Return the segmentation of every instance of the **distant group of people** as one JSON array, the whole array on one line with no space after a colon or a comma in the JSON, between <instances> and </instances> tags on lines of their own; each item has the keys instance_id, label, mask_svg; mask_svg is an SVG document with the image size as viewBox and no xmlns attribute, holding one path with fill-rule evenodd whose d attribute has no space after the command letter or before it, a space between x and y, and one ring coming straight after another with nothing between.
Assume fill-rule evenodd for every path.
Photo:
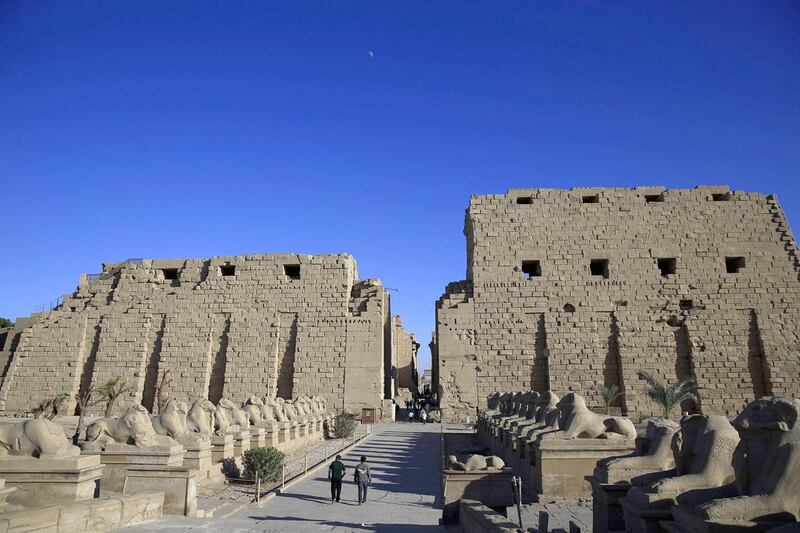
<instances>
[{"instance_id":1,"label":"distant group of people","mask_svg":"<svg viewBox=\"0 0 800 533\"><path fill-rule=\"evenodd\" d=\"M406 402L406 406L408 419L410 423L416 420L425 424L428 420L431 405L429 401L425 399L414 399Z\"/></svg>"},{"instance_id":2,"label":"distant group of people","mask_svg":"<svg viewBox=\"0 0 800 533\"><path fill-rule=\"evenodd\" d=\"M337 455L335 460L330 464L328 472L328 478L331 483L331 503L339 502L341 498L342 482L345 476L346 468L342 460L342 455ZM365 456L361 456L359 464L355 467L354 476L354 481L358 488L358 499L359 505L366 503L368 486L372 483L369 466Z\"/></svg>"}]
</instances>

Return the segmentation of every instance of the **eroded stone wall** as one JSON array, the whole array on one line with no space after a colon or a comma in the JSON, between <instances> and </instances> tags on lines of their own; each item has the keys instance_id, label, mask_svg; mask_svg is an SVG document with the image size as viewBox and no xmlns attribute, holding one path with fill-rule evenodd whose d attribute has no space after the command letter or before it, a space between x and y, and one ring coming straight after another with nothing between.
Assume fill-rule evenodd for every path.
<instances>
[{"instance_id":1,"label":"eroded stone wall","mask_svg":"<svg viewBox=\"0 0 800 533\"><path fill-rule=\"evenodd\" d=\"M601 406L596 386L618 386L625 392L614 407L633 416L656 412L635 372L645 370L662 380L695 379L700 387L700 404L682 406L708 414L734 414L755 397L766 394L795 394L800 387L800 350L797 343L800 319L797 247L776 197L715 187L700 187L689 190L666 190L662 188L612 189L513 189L505 195L472 196L465 223L468 280L450 286L437 304L437 328L434 340L439 382L444 388L443 407L452 419L464 419L492 392L529 389L580 392L595 409Z\"/></svg>"},{"instance_id":2,"label":"eroded stone wall","mask_svg":"<svg viewBox=\"0 0 800 533\"><path fill-rule=\"evenodd\" d=\"M398 315L392 316L393 340L393 365L396 370L396 387L409 389L413 395L417 393L418 377L418 350L420 345L413 334L407 331L403 326L401 317Z\"/></svg>"},{"instance_id":3,"label":"eroded stone wall","mask_svg":"<svg viewBox=\"0 0 800 533\"><path fill-rule=\"evenodd\" d=\"M0 389L0 408L6 412L28 412L41 401L63 392L73 395L119 376L125 379L132 389L120 403L140 402L152 407L158 377L168 370L172 382L167 393L174 398L208 397L215 401L224 395L239 402L254 392L289 398L300 394L325 396L331 409L358 412L364 407L381 408L383 397L386 315L388 298L379 280L359 281L355 262L350 255L319 255L271 254L217 257L206 260L134 260L106 266L101 274L83 277L77 291L55 310L18 322L0 356L7 363Z\"/></svg>"}]
</instances>

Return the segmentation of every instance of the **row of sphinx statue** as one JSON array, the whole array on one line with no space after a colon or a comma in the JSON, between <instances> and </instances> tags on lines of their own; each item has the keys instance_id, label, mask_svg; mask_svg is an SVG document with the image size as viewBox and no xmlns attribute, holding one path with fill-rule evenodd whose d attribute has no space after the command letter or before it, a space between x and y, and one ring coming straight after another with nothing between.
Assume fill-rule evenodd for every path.
<instances>
[{"instance_id":1,"label":"row of sphinx statue","mask_svg":"<svg viewBox=\"0 0 800 533\"><path fill-rule=\"evenodd\" d=\"M328 416L326 401L322 396L300 396L290 401L281 398L263 397L253 395L239 406L229 399L223 398L216 405L204 398L195 399L190 405L180 400L169 400L159 415L151 415L143 405L134 405L128 408L119 416L95 420L88 425L78 447L70 444L61 425L43 418L32 419L17 423L0 425L0 455L16 455L36 457L58 457L80 455L80 450L103 451L111 444L144 447L170 446L176 444L191 445L206 441L213 436L247 429L252 426L268 428L276 425L302 423Z\"/></svg>"},{"instance_id":2,"label":"row of sphinx statue","mask_svg":"<svg viewBox=\"0 0 800 533\"><path fill-rule=\"evenodd\" d=\"M497 393L490 395L487 401L488 409L480 414L478 425L481 430L488 431L492 427L506 431L503 440L512 439L531 442L539 438L546 439L602 438L608 439L629 437L636 438L636 428L628 418L594 413L588 408L584 397L572 391L561 398L551 391L542 392L530 391L512 393Z\"/></svg>"},{"instance_id":3,"label":"row of sphinx statue","mask_svg":"<svg viewBox=\"0 0 800 533\"><path fill-rule=\"evenodd\" d=\"M733 420L725 416L685 415L678 422L661 418L648 420L643 432L636 440L636 450L627 455L598 460L591 479L594 498L595 526L598 530L704 532L733 531L799 531L800 512L800 399L764 396L752 401ZM546 440L637 437L636 427L628 419L592 413L578 394L570 393L559 399L551 393L517 392L489 396L489 409L480 416L479 429L493 443L498 443L504 438L517 441L517 447L539 445ZM601 497L603 505L617 505L624 520L624 527L612 527L607 519L598 527L598 495L604 490L608 494L622 489L620 498Z\"/></svg>"}]
</instances>

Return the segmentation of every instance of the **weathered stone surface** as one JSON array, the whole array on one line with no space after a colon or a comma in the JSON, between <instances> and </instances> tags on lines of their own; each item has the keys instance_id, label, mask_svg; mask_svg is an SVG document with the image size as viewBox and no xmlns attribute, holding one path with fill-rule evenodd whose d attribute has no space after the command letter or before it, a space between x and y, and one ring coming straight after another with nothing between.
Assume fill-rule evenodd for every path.
<instances>
[{"instance_id":1,"label":"weathered stone surface","mask_svg":"<svg viewBox=\"0 0 800 533\"><path fill-rule=\"evenodd\" d=\"M704 492L688 492L677 497L678 506L672 511L677 523L669 530L691 532L764 531L787 524L796 524L800 518L800 411L800 400L788 398L761 398L750 403L732 423L742 437L733 454L735 484Z\"/></svg>"},{"instance_id":2,"label":"weathered stone surface","mask_svg":"<svg viewBox=\"0 0 800 533\"><path fill-rule=\"evenodd\" d=\"M17 489L7 495L7 502L17 505L33 507L71 503L91 499L97 496L99 482L104 473L104 468L101 464L100 458L96 456L82 456L51 458L39 458L15 456L0 457L0 478L4 478L7 486Z\"/></svg>"},{"instance_id":3,"label":"weathered stone surface","mask_svg":"<svg viewBox=\"0 0 800 533\"><path fill-rule=\"evenodd\" d=\"M645 370L661 380L695 379L699 386L699 404L682 406L684 411L734 416L751 399L765 395L789 395L797 390L800 361L796 355L800 317L797 246L776 197L715 187L669 190L657 186L631 189L613 188L573 189L514 189L503 195L472 196L466 216L467 280L449 284L436 305L436 330L432 345L435 384L441 389L443 420L474 419L477 407L485 408L487 395L498 390L574 391L586 395L589 408L602 408L595 385L618 386L625 394L612 407L626 415L660 414L644 392L645 384L636 377L636 370Z\"/></svg>"},{"instance_id":4,"label":"weathered stone surface","mask_svg":"<svg viewBox=\"0 0 800 533\"><path fill-rule=\"evenodd\" d=\"M333 255L261 254L181 260L134 260L104 265L102 274L82 276L79 288L54 310L18 320L0 354L0 361L9 361L0 388L0 410L10 413L29 412L36 404L63 392L71 394L64 411L72 411L76 394L123 375L133 389L119 400L119 412L128 405L140 403L152 411L159 376L168 370L171 378L169 397L185 401L199 396L217 402L224 396L239 401L254 393L285 398L314 395L325 396L331 409L361 414L362 408L374 408L380 414L384 400L393 398L393 391L384 388L391 371L393 339L388 293L377 279L359 280L355 260L347 254ZM407 356L402 354L403 376L408 371Z\"/></svg>"}]
</instances>

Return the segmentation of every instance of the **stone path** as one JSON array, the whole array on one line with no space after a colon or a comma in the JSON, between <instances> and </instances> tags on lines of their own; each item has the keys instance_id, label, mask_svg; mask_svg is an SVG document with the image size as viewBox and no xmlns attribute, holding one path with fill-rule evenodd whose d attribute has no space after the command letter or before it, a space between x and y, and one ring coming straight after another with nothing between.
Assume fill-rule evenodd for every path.
<instances>
[{"instance_id":1,"label":"stone path","mask_svg":"<svg viewBox=\"0 0 800 533\"><path fill-rule=\"evenodd\" d=\"M197 519L171 518L126 529L125 531L152 532L214 531L315 532L324 531L347 532L401 532L418 533L438 531L458 531L458 528L445 528L437 525L441 514L440 461L440 426L436 424L419 424L398 423L375 426L373 435L348 452L344 459L348 469L342 492L342 503L330 504L330 491L326 468L321 469L288 490L286 494L275 497L260 508L255 506L236 507L226 513L223 509L211 519ZM360 455L366 455L371 466L373 482L369 490L369 501L360 507L357 503L357 490L352 480L353 469Z\"/></svg>"}]
</instances>

